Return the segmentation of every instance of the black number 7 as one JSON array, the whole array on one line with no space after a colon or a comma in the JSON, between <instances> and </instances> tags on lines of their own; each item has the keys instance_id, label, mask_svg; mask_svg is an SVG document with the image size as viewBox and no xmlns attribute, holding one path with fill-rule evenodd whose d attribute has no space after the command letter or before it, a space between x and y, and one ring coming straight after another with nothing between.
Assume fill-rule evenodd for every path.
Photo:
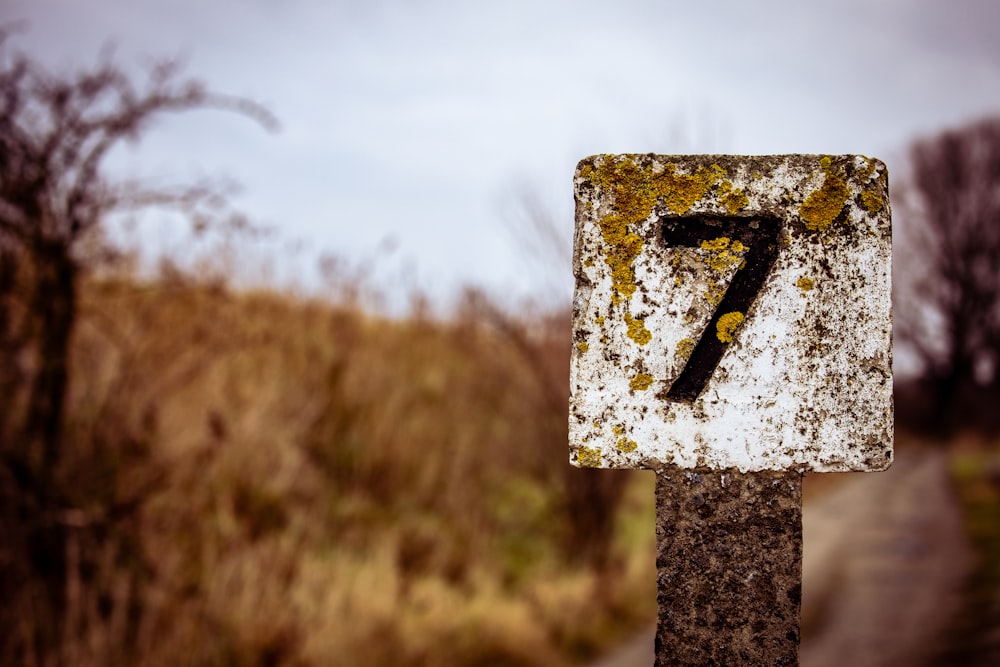
<instances>
[{"instance_id":1,"label":"black number 7","mask_svg":"<svg viewBox=\"0 0 1000 667\"><path fill-rule=\"evenodd\" d=\"M684 367L667 392L666 398L673 401L692 402L701 394L729 344L720 340L716 332L720 319L728 313L739 313L745 316L765 282L778 254L778 242L781 225L777 219L687 218L675 218L664 221L663 230L666 245L677 247L701 247L702 242L725 237L741 243L748 248L742 265L736 272L701 337L693 349Z\"/></svg>"}]
</instances>

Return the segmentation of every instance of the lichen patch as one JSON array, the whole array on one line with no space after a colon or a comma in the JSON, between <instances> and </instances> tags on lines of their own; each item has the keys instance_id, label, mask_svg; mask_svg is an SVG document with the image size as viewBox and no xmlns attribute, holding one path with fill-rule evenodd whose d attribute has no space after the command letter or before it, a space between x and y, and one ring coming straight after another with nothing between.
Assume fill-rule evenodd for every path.
<instances>
[{"instance_id":1,"label":"lichen patch","mask_svg":"<svg viewBox=\"0 0 1000 667\"><path fill-rule=\"evenodd\" d=\"M873 190L870 190L862 192L861 197L862 206L870 213L878 213L884 206L883 198L879 193Z\"/></svg>"},{"instance_id":2,"label":"lichen patch","mask_svg":"<svg viewBox=\"0 0 1000 667\"><path fill-rule=\"evenodd\" d=\"M804 226L811 231L825 232L841 213L850 194L850 190L842 174L832 167L831 160L825 156L821 161L821 166L825 173L824 181L820 188L810 193L799 210Z\"/></svg>"},{"instance_id":3,"label":"lichen patch","mask_svg":"<svg viewBox=\"0 0 1000 667\"><path fill-rule=\"evenodd\" d=\"M675 356L678 360L685 361L691 356L695 346L695 341L689 337L685 337L678 341L675 352Z\"/></svg>"},{"instance_id":4,"label":"lichen patch","mask_svg":"<svg viewBox=\"0 0 1000 667\"><path fill-rule=\"evenodd\" d=\"M646 327L643 319L633 318L630 313L626 313L625 318L627 326L627 336L639 345L646 345L652 339L652 335Z\"/></svg>"},{"instance_id":5,"label":"lichen patch","mask_svg":"<svg viewBox=\"0 0 1000 667\"><path fill-rule=\"evenodd\" d=\"M721 237L710 240L702 241L701 248L710 252L704 263L717 274L728 274L732 269L741 265L746 248L739 240L731 240L727 237Z\"/></svg>"},{"instance_id":6,"label":"lichen patch","mask_svg":"<svg viewBox=\"0 0 1000 667\"><path fill-rule=\"evenodd\" d=\"M630 388L635 391L645 391L653 384L653 378L650 374L639 372L630 381Z\"/></svg>"},{"instance_id":7,"label":"lichen patch","mask_svg":"<svg viewBox=\"0 0 1000 667\"><path fill-rule=\"evenodd\" d=\"M617 441L616 446L617 450L623 453L630 453L636 450L638 446L637 442L628 438L622 437Z\"/></svg>"},{"instance_id":8,"label":"lichen patch","mask_svg":"<svg viewBox=\"0 0 1000 667\"><path fill-rule=\"evenodd\" d=\"M722 315L719 319L716 326L716 334L719 341L724 343L728 343L732 342L735 332L745 320L745 316L739 312L732 312Z\"/></svg>"},{"instance_id":9,"label":"lichen patch","mask_svg":"<svg viewBox=\"0 0 1000 667\"><path fill-rule=\"evenodd\" d=\"M581 446L576 449L576 461L579 466L584 467L600 467L602 459L601 449L584 446Z\"/></svg>"}]
</instances>

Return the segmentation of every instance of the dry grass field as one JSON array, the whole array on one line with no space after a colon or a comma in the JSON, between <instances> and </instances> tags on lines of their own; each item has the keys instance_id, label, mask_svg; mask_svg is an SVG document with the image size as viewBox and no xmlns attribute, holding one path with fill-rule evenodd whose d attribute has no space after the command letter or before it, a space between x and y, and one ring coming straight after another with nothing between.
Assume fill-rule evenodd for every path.
<instances>
[{"instance_id":1,"label":"dry grass field","mask_svg":"<svg viewBox=\"0 0 1000 667\"><path fill-rule=\"evenodd\" d=\"M19 662L30 665L546 665L584 665L650 625L655 616L653 475L640 472L575 470L566 463L566 394L569 326L564 313L530 310L511 314L473 293L448 317L431 317L419 308L403 318L374 315L352 298L334 304L274 291L239 291L176 274L153 282L121 276L85 280L72 349L65 453L56 472L66 510L57 520L67 529L65 606L56 622L37 611L29 594L9 603L10 633L36 649ZM971 550L952 619L940 622L932 664L989 664L999 647L1000 481L996 442L955 442L938 477ZM845 534L827 529L807 540L806 551L821 555L823 540L843 546L870 534L875 543L908 544L918 536L906 527L928 517L926 484L901 485L881 476L813 475L805 481L807 514L829 505ZM835 631L833 617L804 609L804 658L818 665L837 651L819 649L818 639L856 648L856 630ZM873 547L882 568L905 574L947 545L930 536L923 551ZM820 606L845 610L864 586L855 584ZM900 502L866 502L860 485L891 490ZM936 604L925 583L903 587L925 606ZM901 436L899 475L905 476L913 442ZM834 557L829 561L864 578L861 561ZM873 510L898 506L909 519L892 523ZM857 520L844 521L847 506L858 506ZM0 549L5 565L19 556ZM861 523L887 527L860 532ZM896 612L920 607L894 604Z\"/></svg>"},{"instance_id":2,"label":"dry grass field","mask_svg":"<svg viewBox=\"0 0 1000 667\"><path fill-rule=\"evenodd\" d=\"M59 474L68 497L67 604L65 623L51 654L72 665L572 665L605 650L654 617L652 481L647 475L573 470L567 465L565 384L569 360L566 315L547 313L504 314L475 297L448 318L371 316L355 305L334 305L272 292L235 292L174 276L172 280L90 279L84 284L72 355L66 459ZM45 635L26 608L20 615L24 636Z\"/></svg>"}]
</instances>

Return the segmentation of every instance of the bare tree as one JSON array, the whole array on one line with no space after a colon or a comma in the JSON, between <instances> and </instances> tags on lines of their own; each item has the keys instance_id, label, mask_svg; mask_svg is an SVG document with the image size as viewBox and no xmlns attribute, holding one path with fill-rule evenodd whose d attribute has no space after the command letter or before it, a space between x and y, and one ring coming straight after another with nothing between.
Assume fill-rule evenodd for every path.
<instances>
[{"instance_id":1,"label":"bare tree","mask_svg":"<svg viewBox=\"0 0 1000 667\"><path fill-rule=\"evenodd\" d=\"M170 188L150 188L140 181L112 179L103 168L110 151L119 144L139 139L162 114L214 107L250 117L269 129L277 125L269 111L251 101L210 92L200 81L180 77L177 65L169 61L152 67L144 83L138 85L106 55L93 67L69 74L52 74L27 55L10 48L10 30L0 28L0 524L0 572L7 613L18 614L13 598L29 582L44 582L44 592L28 591L30 612L47 618L38 623L57 634L65 587L65 472L64 405L67 392L69 348L76 319L79 277L96 260L91 248L108 244L99 234L109 214L158 206L176 208L197 225L244 225L244 219L229 210L224 192L216 185L201 183ZM54 637L0 636L0 661L19 654L41 654ZM0 616L0 624L11 630L14 620ZM29 572L6 566L14 561Z\"/></svg>"},{"instance_id":2,"label":"bare tree","mask_svg":"<svg viewBox=\"0 0 1000 667\"><path fill-rule=\"evenodd\" d=\"M909 165L898 199L902 215L896 256L899 269L897 281L896 333L898 344L918 358L922 377L931 391L936 407L934 417L937 425L948 429L970 396L996 390L1000 381L1000 237L1000 118L989 118L912 144Z\"/></svg>"}]
</instances>

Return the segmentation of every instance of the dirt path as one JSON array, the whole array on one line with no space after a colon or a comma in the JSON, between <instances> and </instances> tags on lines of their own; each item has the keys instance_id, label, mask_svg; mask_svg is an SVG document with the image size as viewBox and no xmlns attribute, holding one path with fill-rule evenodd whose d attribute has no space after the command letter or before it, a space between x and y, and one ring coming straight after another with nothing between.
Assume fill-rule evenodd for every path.
<instances>
[{"instance_id":1,"label":"dirt path","mask_svg":"<svg viewBox=\"0 0 1000 667\"><path fill-rule=\"evenodd\" d=\"M803 615L803 643L799 658L802 667L901 665L922 665L941 652L953 618L961 606L961 586L973 563L961 516L949 484L946 453L940 451L918 452L904 450L887 473L860 476L804 510Z\"/></svg>"},{"instance_id":2,"label":"dirt path","mask_svg":"<svg viewBox=\"0 0 1000 667\"><path fill-rule=\"evenodd\" d=\"M962 526L962 518L949 486L945 453L906 451L900 452L894 466L885 473L856 476L804 509L803 611L803 642L800 653L801 667L906 665L921 666L941 651L953 615L960 607L960 587L973 562ZM647 630L619 651L598 662L592 667L648 667L653 664L652 628Z\"/></svg>"}]
</instances>

